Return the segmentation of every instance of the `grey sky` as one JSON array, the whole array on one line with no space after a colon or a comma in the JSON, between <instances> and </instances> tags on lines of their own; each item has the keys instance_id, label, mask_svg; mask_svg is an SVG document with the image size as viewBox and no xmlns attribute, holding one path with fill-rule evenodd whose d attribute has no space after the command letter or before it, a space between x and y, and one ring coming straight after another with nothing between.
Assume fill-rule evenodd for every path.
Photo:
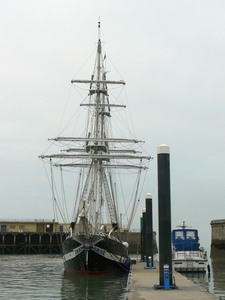
<instances>
[{"instance_id":1,"label":"grey sky","mask_svg":"<svg viewBox=\"0 0 225 300\"><path fill-rule=\"evenodd\" d=\"M52 208L50 191L41 161L37 158L48 146L47 138L53 137L57 134L62 114L70 88L70 81L94 50L97 37L97 23L100 15L102 31L102 39L105 43L105 50L127 84L126 89L137 137L146 141L145 148L155 159L151 163L144 189L142 202L137 213L133 228L139 228L139 218L144 205L145 194L151 192L153 196L154 216L154 229L158 231L156 155L157 146L164 143L170 146L171 156L171 180L172 228L186 220L188 225L198 228L202 245L209 248L211 235L210 220L224 218L225 204L225 100L225 1L165 1L52 1L48 1L0 1L0 8L0 91L1 183L0 199L1 203L0 218L12 219L52 218Z\"/></svg>"}]
</instances>

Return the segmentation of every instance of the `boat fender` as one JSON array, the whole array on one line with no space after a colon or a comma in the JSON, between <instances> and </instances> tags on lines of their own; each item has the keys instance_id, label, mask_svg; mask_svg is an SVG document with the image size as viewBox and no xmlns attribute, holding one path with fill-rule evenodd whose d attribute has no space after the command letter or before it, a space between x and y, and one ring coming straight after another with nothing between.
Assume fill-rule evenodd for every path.
<instances>
[{"instance_id":1,"label":"boat fender","mask_svg":"<svg viewBox=\"0 0 225 300\"><path fill-rule=\"evenodd\" d=\"M123 242L123 246L124 244L128 249L129 245L127 242L126 242Z\"/></svg>"},{"instance_id":2,"label":"boat fender","mask_svg":"<svg viewBox=\"0 0 225 300\"><path fill-rule=\"evenodd\" d=\"M207 268L209 274L211 271L210 265L208 263Z\"/></svg>"}]
</instances>

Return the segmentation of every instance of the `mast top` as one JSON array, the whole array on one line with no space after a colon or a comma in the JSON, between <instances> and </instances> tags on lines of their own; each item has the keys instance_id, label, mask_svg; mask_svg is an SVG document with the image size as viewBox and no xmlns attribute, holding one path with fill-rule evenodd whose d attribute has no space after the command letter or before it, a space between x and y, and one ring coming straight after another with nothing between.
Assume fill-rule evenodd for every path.
<instances>
[{"instance_id":1,"label":"mast top","mask_svg":"<svg viewBox=\"0 0 225 300\"><path fill-rule=\"evenodd\" d=\"M101 44L100 31L101 25L100 27L101 21L100 23L100 18L99 16L98 27L98 49L97 47L98 51L97 49L98 53L101 53Z\"/></svg>"},{"instance_id":2,"label":"mast top","mask_svg":"<svg viewBox=\"0 0 225 300\"><path fill-rule=\"evenodd\" d=\"M98 39L100 42L100 31L101 25L100 18L99 16L98 27Z\"/></svg>"}]
</instances>

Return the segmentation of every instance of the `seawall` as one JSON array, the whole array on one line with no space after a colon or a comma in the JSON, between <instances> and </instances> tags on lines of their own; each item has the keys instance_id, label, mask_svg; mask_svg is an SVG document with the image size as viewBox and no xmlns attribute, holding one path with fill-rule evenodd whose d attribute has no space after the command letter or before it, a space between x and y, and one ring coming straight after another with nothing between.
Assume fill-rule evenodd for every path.
<instances>
[{"instance_id":1,"label":"seawall","mask_svg":"<svg viewBox=\"0 0 225 300\"><path fill-rule=\"evenodd\" d=\"M66 238L67 234L59 232L60 233L50 233L42 232L44 233L38 232L40 233L34 232L26 232L22 233L18 232L0 232L0 254L61 254L61 245L62 241Z\"/></svg>"},{"instance_id":2,"label":"seawall","mask_svg":"<svg viewBox=\"0 0 225 300\"><path fill-rule=\"evenodd\" d=\"M219 219L217 220L212 220L210 224L211 226L211 246L210 257L216 257L225 255L225 219Z\"/></svg>"},{"instance_id":3,"label":"seawall","mask_svg":"<svg viewBox=\"0 0 225 300\"><path fill-rule=\"evenodd\" d=\"M139 232L133 232L123 231L125 232L121 232L121 238L123 241L127 241L129 245L129 252L132 253L141 253L142 255L141 238L141 233ZM158 253L157 245L156 240L156 232L153 232L153 254Z\"/></svg>"},{"instance_id":4,"label":"seawall","mask_svg":"<svg viewBox=\"0 0 225 300\"><path fill-rule=\"evenodd\" d=\"M61 245L63 240L67 237L68 233L64 232L0 232L0 254L61 254ZM129 232L125 231L121 233L121 239L128 242L129 246L129 253L141 253L141 232ZM158 252L156 243L155 232L153 235L153 243L154 247L153 252L156 253Z\"/></svg>"}]
</instances>

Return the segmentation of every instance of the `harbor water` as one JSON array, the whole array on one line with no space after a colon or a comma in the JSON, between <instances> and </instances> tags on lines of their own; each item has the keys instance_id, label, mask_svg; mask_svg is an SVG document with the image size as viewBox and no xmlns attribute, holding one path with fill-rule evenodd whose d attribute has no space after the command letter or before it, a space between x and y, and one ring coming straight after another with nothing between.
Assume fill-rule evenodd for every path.
<instances>
[{"instance_id":1,"label":"harbor water","mask_svg":"<svg viewBox=\"0 0 225 300\"><path fill-rule=\"evenodd\" d=\"M205 274L186 274L185 276L191 280L196 284L200 285L215 295L218 296L219 299L224 300L225 300L225 257L219 257L217 258L209 259L208 264L209 262L210 269L210 273L208 272Z\"/></svg>"},{"instance_id":2,"label":"harbor water","mask_svg":"<svg viewBox=\"0 0 225 300\"><path fill-rule=\"evenodd\" d=\"M0 255L1 266L0 281L1 300L36 299L52 299L101 300L105 299L109 300L126 299L127 293L127 276L123 275L113 274L93 276L69 274L64 273L62 259L60 255ZM207 289L221 299L225 299L225 258L209 260L211 270L210 274L190 274L184 275L197 284Z\"/></svg>"},{"instance_id":3,"label":"harbor water","mask_svg":"<svg viewBox=\"0 0 225 300\"><path fill-rule=\"evenodd\" d=\"M115 274L100 275L96 276L90 275L86 275L68 274L64 273L62 257L59 255L56 256L52 255L0 255L1 270L0 275L0 289L1 293L0 298L1 300L38 299L57 299L70 300L74 299L83 300L89 299L94 300L106 300L124 299L127 285L127 275L123 275L119 276Z\"/></svg>"}]
</instances>

